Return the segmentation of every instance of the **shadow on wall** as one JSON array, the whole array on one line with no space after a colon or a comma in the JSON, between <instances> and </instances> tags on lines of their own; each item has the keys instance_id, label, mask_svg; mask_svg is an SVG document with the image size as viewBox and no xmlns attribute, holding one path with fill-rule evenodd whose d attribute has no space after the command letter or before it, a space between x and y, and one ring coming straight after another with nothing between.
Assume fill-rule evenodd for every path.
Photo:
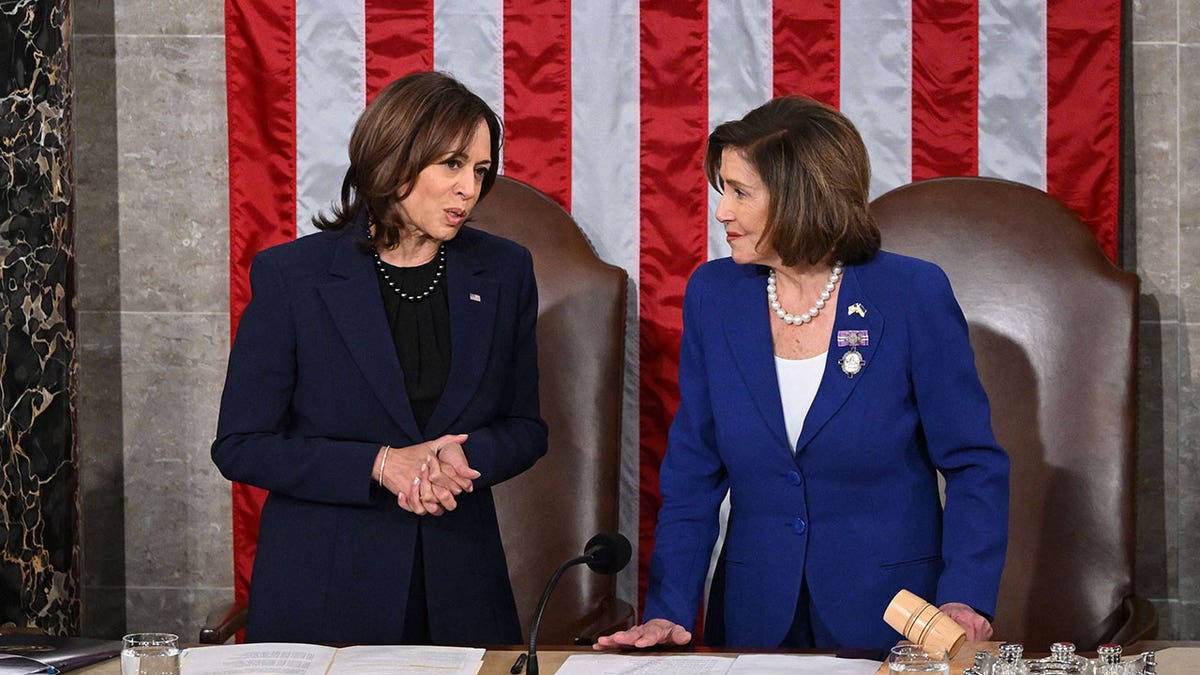
<instances>
[{"instance_id":1,"label":"shadow on wall","mask_svg":"<svg viewBox=\"0 0 1200 675\"><path fill-rule=\"evenodd\" d=\"M125 529L124 504L125 499L120 278L120 253L116 50L114 0L90 0L72 3L72 64L74 108L76 202L75 237L77 276L76 308L79 316L79 345L78 412L79 438L82 631L83 636L120 637L126 629Z\"/></svg>"}]
</instances>

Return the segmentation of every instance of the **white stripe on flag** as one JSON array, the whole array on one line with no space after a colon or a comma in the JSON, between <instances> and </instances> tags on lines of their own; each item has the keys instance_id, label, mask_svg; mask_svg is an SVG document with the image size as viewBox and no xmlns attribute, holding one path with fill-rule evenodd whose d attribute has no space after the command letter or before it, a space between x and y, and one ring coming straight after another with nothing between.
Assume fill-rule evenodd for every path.
<instances>
[{"instance_id":1,"label":"white stripe on flag","mask_svg":"<svg viewBox=\"0 0 1200 675\"><path fill-rule=\"evenodd\" d=\"M1046 10L1043 0L982 0L979 6L979 40L980 60L978 117L979 135L979 175L1002 178L1028 184L1044 190L1046 186L1047 80Z\"/></svg>"},{"instance_id":2,"label":"white stripe on flag","mask_svg":"<svg viewBox=\"0 0 1200 675\"><path fill-rule=\"evenodd\" d=\"M911 81L911 0L843 0L841 5L840 58L840 108L861 132L872 163L871 198L911 181L912 86Z\"/></svg>"},{"instance_id":3,"label":"white stripe on flag","mask_svg":"<svg viewBox=\"0 0 1200 675\"><path fill-rule=\"evenodd\" d=\"M365 11L362 2L327 2L323 0L296 0L297 45L296 50L296 107L297 237L314 232L310 219L318 212L329 207L337 198L348 164L347 148L353 126L365 103Z\"/></svg>"},{"instance_id":4,"label":"white stripe on flag","mask_svg":"<svg viewBox=\"0 0 1200 675\"><path fill-rule=\"evenodd\" d=\"M571 211L602 260L623 267L634 280L639 275L639 178L637 170L640 144L639 89L639 29L637 8L618 0L598 0L594 2L574 2L571 8L571 106Z\"/></svg>"},{"instance_id":5,"label":"white stripe on flag","mask_svg":"<svg viewBox=\"0 0 1200 675\"><path fill-rule=\"evenodd\" d=\"M639 16L636 6L621 0L598 0L571 4L571 212L602 260L624 268L634 283L628 288L623 391L620 470L619 531L630 534L637 533L640 478L638 406L639 395L638 354L639 339L637 279L639 275L640 229L639 167L640 139L640 56ZM630 565L618 576L618 596L634 602L637 596L637 565ZM632 535L633 560L638 560L638 538Z\"/></svg>"},{"instance_id":6,"label":"white stripe on flag","mask_svg":"<svg viewBox=\"0 0 1200 675\"><path fill-rule=\"evenodd\" d=\"M434 68L452 75L484 100L502 120L504 115L504 96L503 25L502 0L434 0Z\"/></svg>"},{"instance_id":7,"label":"white stripe on flag","mask_svg":"<svg viewBox=\"0 0 1200 675\"><path fill-rule=\"evenodd\" d=\"M771 0L737 0L733 2L709 2L708 78L709 130L724 122L741 118L750 110L764 103L771 97L773 82L773 32ZM708 190L708 260L728 256L730 251L723 227L714 217L720 195L711 186Z\"/></svg>"}]
</instances>

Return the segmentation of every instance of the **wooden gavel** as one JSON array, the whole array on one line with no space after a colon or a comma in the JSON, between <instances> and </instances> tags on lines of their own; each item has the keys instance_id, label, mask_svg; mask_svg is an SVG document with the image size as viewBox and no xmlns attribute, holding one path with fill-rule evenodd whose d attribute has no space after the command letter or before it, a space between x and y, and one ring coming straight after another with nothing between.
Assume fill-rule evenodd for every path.
<instances>
[{"instance_id":1,"label":"wooden gavel","mask_svg":"<svg viewBox=\"0 0 1200 675\"><path fill-rule=\"evenodd\" d=\"M945 649L951 659L966 641L966 631L956 622L933 605L907 590L900 590L894 597L884 612L884 621L899 632L908 640L918 645Z\"/></svg>"}]
</instances>

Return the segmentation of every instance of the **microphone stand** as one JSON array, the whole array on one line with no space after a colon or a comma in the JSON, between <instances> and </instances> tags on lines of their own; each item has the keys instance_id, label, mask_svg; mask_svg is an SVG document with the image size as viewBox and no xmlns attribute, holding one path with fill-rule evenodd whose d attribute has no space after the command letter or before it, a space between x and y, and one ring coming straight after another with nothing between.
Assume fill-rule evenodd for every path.
<instances>
[{"instance_id":1,"label":"microphone stand","mask_svg":"<svg viewBox=\"0 0 1200 675\"><path fill-rule=\"evenodd\" d=\"M561 564L555 571L547 585L540 600L531 626L528 657L525 665L528 675L539 675L539 670L536 652L536 646L537 636L542 616L553 590L563 573L569 568L575 565L586 563L592 560L592 555L586 554L571 559ZM514 672L521 672L514 667Z\"/></svg>"}]
</instances>

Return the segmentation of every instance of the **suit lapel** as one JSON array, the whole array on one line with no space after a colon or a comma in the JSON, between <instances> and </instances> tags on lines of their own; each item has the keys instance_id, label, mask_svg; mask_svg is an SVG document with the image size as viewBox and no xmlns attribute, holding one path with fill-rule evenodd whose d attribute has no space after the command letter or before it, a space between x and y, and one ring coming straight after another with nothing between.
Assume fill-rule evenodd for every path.
<instances>
[{"instance_id":1,"label":"suit lapel","mask_svg":"<svg viewBox=\"0 0 1200 675\"><path fill-rule=\"evenodd\" d=\"M318 288L337 328L366 381L391 416L414 443L423 439L413 415L393 339L388 324L371 258L357 249L355 243L361 225L355 222L354 231L348 230L338 240L330 271L335 280Z\"/></svg>"},{"instance_id":2,"label":"suit lapel","mask_svg":"<svg viewBox=\"0 0 1200 675\"><path fill-rule=\"evenodd\" d=\"M883 338L884 318L881 311L870 303L869 299L864 294L858 277L860 270L859 266L846 267L842 280L824 373L817 394L805 419L797 446L797 456L807 446L836 412L843 406L854 389L865 379L870 378L871 365L880 342ZM856 347L867 365L857 374L849 378L838 362L851 347L838 345L838 331L867 330L868 344ZM861 307L862 313L848 311L852 306Z\"/></svg>"},{"instance_id":3,"label":"suit lapel","mask_svg":"<svg viewBox=\"0 0 1200 675\"><path fill-rule=\"evenodd\" d=\"M443 433L470 401L482 379L489 356L495 328L495 315L498 303L499 284L488 277L468 232L463 232L447 245L447 288L451 328L451 365L445 389L429 420L427 431L431 436Z\"/></svg>"},{"instance_id":4,"label":"suit lapel","mask_svg":"<svg viewBox=\"0 0 1200 675\"><path fill-rule=\"evenodd\" d=\"M790 452L790 444L787 439L775 364L765 289L766 275L759 266L744 266L745 276L738 278L723 308L726 314L722 322L733 359L755 404L772 435Z\"/></svg>"}]
</instances>

